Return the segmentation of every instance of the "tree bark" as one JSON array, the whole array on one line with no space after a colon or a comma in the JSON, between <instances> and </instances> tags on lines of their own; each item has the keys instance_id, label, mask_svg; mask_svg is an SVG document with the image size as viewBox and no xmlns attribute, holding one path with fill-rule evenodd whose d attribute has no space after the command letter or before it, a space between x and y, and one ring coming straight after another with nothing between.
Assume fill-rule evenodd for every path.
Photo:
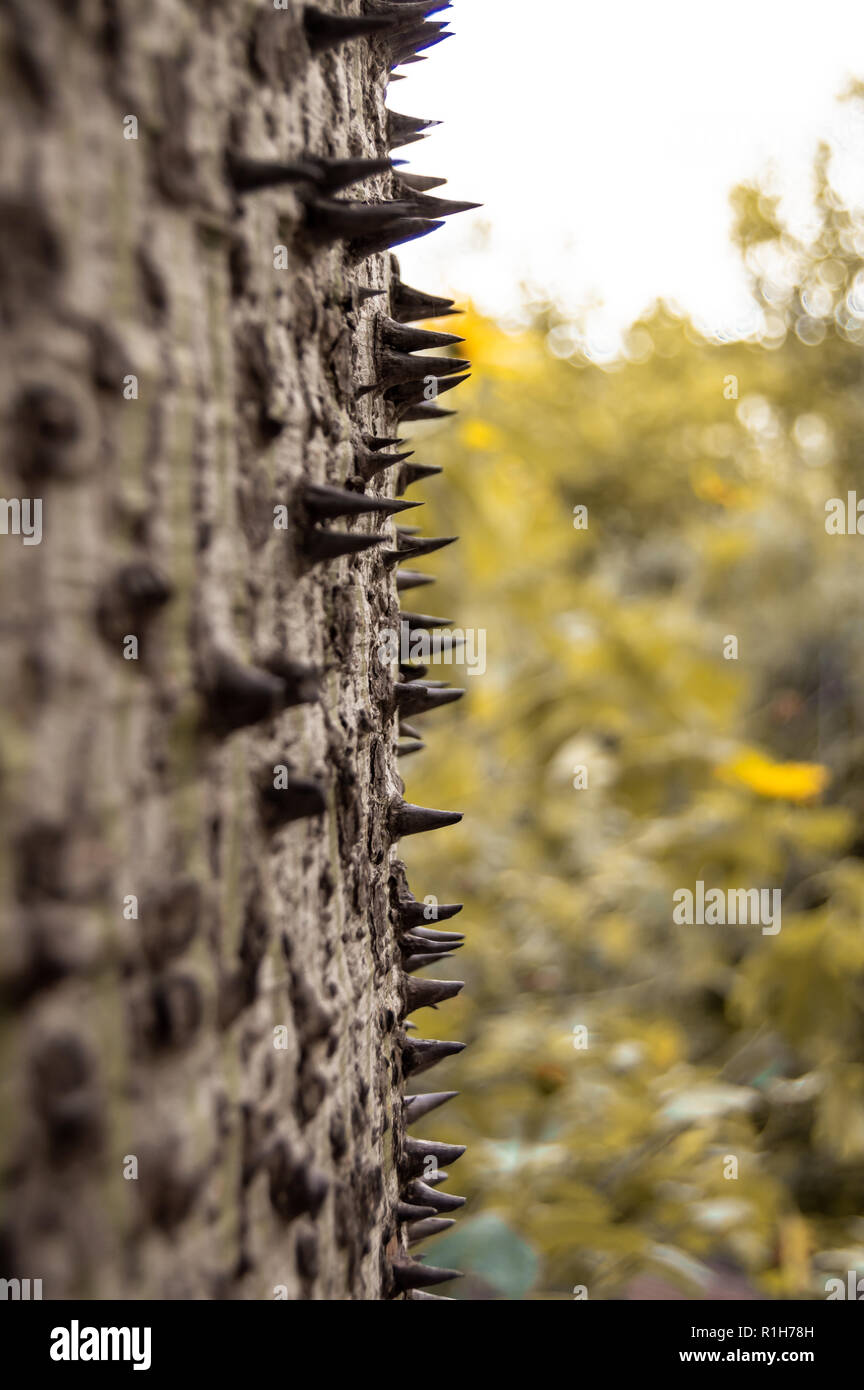
<instances>
[{"instance_id":1,"label":"tree bark","mask_svg":"<svg viewBox=\"0 0 864 1390\"><path fill-rule=\"evenodd\" d=\"M401 1246L394 1213L402 1142L402 980L391 900L402 884L386 814L399 792L392 672L376 658L378 631L395 623L396 589L379 547L328 562L311 560L304 483L358 488L361 434L394 435L392 410L356 388L374 379L375 299L360 301L358 286L388 287L389 259L310 236L300 184L237 193L226 171L227 151L263 161L384 154L387 59L381 41L366 37L312 53L299 5L236 0L59 0L43 7L5 0L0 198L4 500L42 501L42 538L0 534L3 606L3 1105L5 1211L0 1274L43 1279L43 1298L385 1299L395 1292L389 1263ZM390 173L359 182L342 197L392 197ZM393 535L394 521L374 514L332 528ZM368 493L393 496L392 469L365 483ZM338 0L334 12L357 14L357 0Z\"/></svg>"}]
</instances>

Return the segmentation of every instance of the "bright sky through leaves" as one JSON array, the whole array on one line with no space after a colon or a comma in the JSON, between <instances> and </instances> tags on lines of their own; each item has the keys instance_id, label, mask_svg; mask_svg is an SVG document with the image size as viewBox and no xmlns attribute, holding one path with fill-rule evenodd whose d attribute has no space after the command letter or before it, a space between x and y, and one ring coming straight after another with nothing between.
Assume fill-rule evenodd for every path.
<instances>
[{"instance_id":1,"label":"bright sky through leaves","mask_svg":"<svg viewBox=\"0 0 864 1390\"><path fill-rule=\"evenodd\" d=\"M518 312L525 283L573 311L601 299L589 320L591 344L599 359L610 353L621 330L659 295L679 303L707 332L737 335L755 327L744 271L730 243L729 190L774 168L796 231L808 207L815 147L827 136L838 149L831 176L847 200L864 202L864 108L835 100L853 77L864 76L864 4L852 0L730 0L718 7L689 0L608 0L591 5L575 0L454 0L451 23L459 38L432 49L429 62L405 68L407 79L390 88L392 108L447 122L424 142L395 151L417 172L449 174L445 195L483 201L483 211L453 218L444 231L401 251L405 278L430 290L467 289L484 310L507 316Z\"/></svg>"}]
</instances>

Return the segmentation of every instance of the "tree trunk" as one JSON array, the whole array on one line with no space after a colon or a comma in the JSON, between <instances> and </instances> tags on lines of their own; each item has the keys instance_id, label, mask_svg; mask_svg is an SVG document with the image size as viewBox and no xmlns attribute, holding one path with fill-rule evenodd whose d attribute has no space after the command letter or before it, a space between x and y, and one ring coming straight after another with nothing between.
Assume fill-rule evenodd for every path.
<instances>
[{"instance_id":1,"label":"tree trunk","mask_svg":"<svg viewBox=\"0 0 864 1390\"><path fill-rule=\"evenodd\" d=\"M388 300L361 297L359 286L389 288L387 252L335 233L323 165L247 191L256 169L239 162L385 154L388 39L365 35L332 47L295 0L66 0L43 6L6 0L3 17L1 276L5 534L0 535L3 605L3 1094L5 1212L0 1275L43 1279L43 1297L381 1299L396 1293L391 1265L404 1246L395 1214L403 1152L403 988L394 903L405 890L387 814L399 795L393 672L377 658L378 633L395 625L394 521L379 513L323 522L309 482L393 497L394 469L369 475L361 436L394 436L394 406L356 388L376 380L375 324ZM334 559L321 559L325 530L388 535L387 543ZM389 172L369 175L337 196L361 199L395 196ZM358 0L326 0L332 13L357 15Z\"/></svg>"}]
</instances>

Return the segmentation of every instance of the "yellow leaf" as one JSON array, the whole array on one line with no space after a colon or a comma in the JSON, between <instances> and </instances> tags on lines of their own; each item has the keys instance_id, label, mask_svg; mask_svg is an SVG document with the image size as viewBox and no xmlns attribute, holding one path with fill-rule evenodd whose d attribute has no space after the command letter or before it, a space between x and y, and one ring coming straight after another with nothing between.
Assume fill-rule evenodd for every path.
<instances>
[{"instance_id":1,"label":"yellow leaf","mask_svg":"<svg viewBox=\"0 0 864 1390\"><path fill-rule=\"evenodd\" d=\"M817 763L778 763L757 749L745 748L733 758L715 768L715 775L724 782L744 786L763 797L798 802L808 801L820 794L828 784L830 774L825 766Z\"/></svg>"}]
</instances>

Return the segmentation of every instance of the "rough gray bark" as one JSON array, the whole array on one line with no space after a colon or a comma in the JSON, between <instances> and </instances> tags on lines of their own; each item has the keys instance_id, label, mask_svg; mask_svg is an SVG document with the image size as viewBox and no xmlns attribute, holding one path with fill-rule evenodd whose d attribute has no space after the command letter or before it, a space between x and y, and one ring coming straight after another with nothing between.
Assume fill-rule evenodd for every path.
<instances>
[{"instance_id":1,"label":"rough gray bark","mask_svg":"<svg viewBox=\"0 0 864 1390\"><path fill-rule=\"evenodd\" d=\"M230 0L68 0L38 7L10 0L3 8L0 173L3 498L42 499L42 544L0 534L3 605L2 833L3 1179L6 1195L0 1275L43 1279L43 1297L377 1299L394 1295L391 1261L404 1244L395 1217L404 1134L401 1106L403 983L392 902L404 889L386 813L399 792L393 675L375 656L378 631L395 623L396 589L379 547L326 563L310 561L304 481L359 488L361 433L393 435L394 411L375 393L356 400L356 385L373 381L376 300L359 301L357 286L388 286L389 260L311 236L300 186L290 183L237 196L226 173L226 150L265 160L385 153L386 47L374 37L311 54L299 5ZM393 521L378 515L333 523L336 530L393 534ZM379 199L396 191L388 172L338 195ZM363 481L368 493L394 495L393 469ZM273 788L278 766L315 783L317 787ZM331 11L357 14L357 0L328 1ZM288 529L273 525L284 504Z\"/></svg>"}]
</instances>

